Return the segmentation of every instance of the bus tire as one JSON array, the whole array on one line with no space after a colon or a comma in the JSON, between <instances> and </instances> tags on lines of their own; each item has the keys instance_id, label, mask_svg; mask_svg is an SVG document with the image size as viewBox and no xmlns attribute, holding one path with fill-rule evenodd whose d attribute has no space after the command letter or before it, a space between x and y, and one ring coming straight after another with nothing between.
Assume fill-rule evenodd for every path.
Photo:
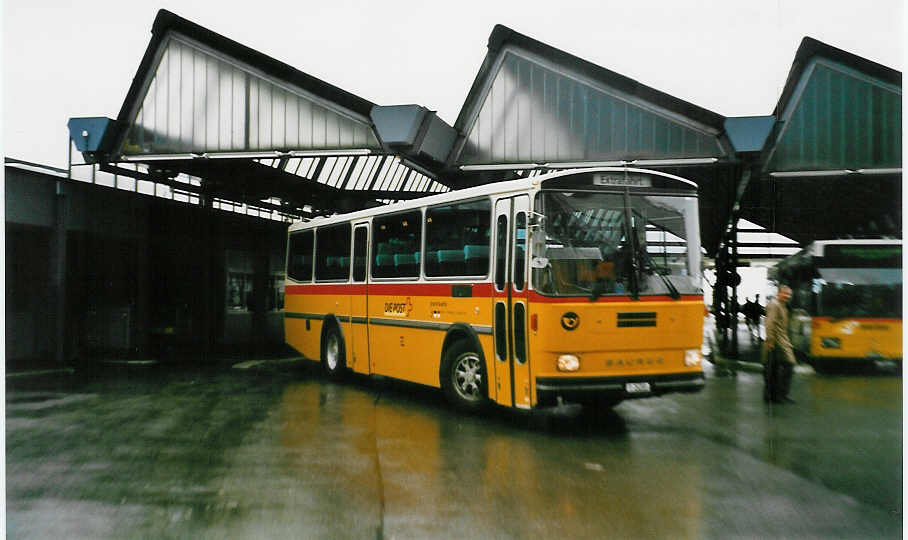
<instances>
[{"instance_id":1,"label":"bus tire","mask_svg":"<svg viewBox=\"0 0 908 540\"><path fill-rule=\"evenodd\" d=\"M326 329L323 340L322 347L321 361L323 370L328 377L335 380L340 380L343 376L346 368L345 361L345 345L342 337L337 327L333 325Z\"/></svg>"},{"instance_id":2,"label":"bus tire","mask_svg":"<svg viewBox=\"0 0 908 540\"><path fill-rule=\"evenodd\" d=\"M440 370L440 383L446 398L457 409L468 412L477 412L483 410L488 402L488 379L482 356L479 352L475 351L468 341L461 339L450 346L444 355Z\"/></svg>"}]
</instances>

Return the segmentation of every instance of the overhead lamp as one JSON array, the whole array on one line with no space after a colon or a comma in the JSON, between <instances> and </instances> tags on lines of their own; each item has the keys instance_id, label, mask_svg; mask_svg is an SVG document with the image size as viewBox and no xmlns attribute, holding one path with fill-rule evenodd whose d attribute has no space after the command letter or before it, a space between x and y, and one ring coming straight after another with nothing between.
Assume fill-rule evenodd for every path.
<instances>
[{"instance_id":1,"label":"overhead lamp","mask_svg":"<svg viewBox=\"0 0 908 540\"><path fill-rule=\"evenodd\" d=\"M496 164L474 165L462 165L458 168L463 171L484 171L507 170L515 170L534 169L541 166L541 165L534 163L512 163L510 164Z\"/></svg>"},{"instance_id":2,"label":"overhead lamp","mask_svg":"<svg viewBox=\"0 0 908 540\"><path fill-rule=\"evenodd\" d=\"M857 173L865 175L875 175L898 174L902 174L902 168L879 168L877 169L858 169Z\"/></svg>"},{"instance_id":3,"label":"overhead lamp","mask_svg":"<svg viewBox=\"0 0 908 540\"><path fill-rule=\"evenodd\" d=\"M771 172L769 176L776 178L788 178L811 177L843 176L857 173L857 171L853 170L844 169L842 170L822 170L800 171Z\"/></svg>"},{"instance_id":4,"label":"overhead lamp","mask_svg":"<svg viewBox=\"0 0 908 540\"><path fill-rule=\"evenodd\" d=\"M706 158L690 158L668 159L650 159L634 160L628 163L630 164L640 166L659 166L692 165L699 165L712 164L717 162L719 158L711 157Z\"/></svg>"},{"instance_id":5,"label":"overhead lamp","mask_svg":"<svg viewBox=\"0 0 908 540\"><path fill-rule=\"evenodd\" d=\"M632 162L621 160L616 161L581 162L546 163L541 166L548 168L580 168L603 167L621 167L626 166Z\"/></svg>"},{"instance_id":6,"label":"overhead lamp","mask_svg":"<svg viewBox=\"0 0 908 540\"><path fill-rule=\"evenodd\" d=\"M322 157L345 156L360 156L372 154L372 150L368 149L340 149L336 150L297 150L288 152L290 157Z\"/></svg>"},{"instance_id":7,"label":"overhead lamp","mask_svg":"<svg viewBox=\"0 0 908 540\"><path fill-rule=\"evenodd\" d=\"M120 156L120 161L131 162L160 161L193 159L203 157L199 154L193 153L177 153L173 154L156 154L134 155L126 155Z\"/></svg>"},{"instance_id":8,"label":"overhead lamp","mask_svg":"<svg viewBox=\"0 0 908 540\"><path fill-rule=\"evenodd\" d=\"M262 151L248 152L238 151L236 152L222 152L206 153L202 154L202 157L210 159L257 159L278 158L283 156L284 154L278 151Z\"/></svg>"}]
</instances>

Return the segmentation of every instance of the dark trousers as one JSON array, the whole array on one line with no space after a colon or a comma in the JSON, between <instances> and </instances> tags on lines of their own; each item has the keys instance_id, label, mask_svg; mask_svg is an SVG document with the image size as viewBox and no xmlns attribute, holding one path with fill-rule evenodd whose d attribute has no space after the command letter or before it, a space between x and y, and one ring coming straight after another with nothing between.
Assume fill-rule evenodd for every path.
<instances>
[{"instance_id":1,"label":"dark trousers","mask_svg":"<svg viewBox=\"0 0 908 540\"><path fill-rule=\"evenodd\" d=\"M793 365L784 359L784 354L780 349L769 350L764 367L764 401L781 402L787 397L790 390L791 381L793 373Z\"/></svg>"}]
</instances>

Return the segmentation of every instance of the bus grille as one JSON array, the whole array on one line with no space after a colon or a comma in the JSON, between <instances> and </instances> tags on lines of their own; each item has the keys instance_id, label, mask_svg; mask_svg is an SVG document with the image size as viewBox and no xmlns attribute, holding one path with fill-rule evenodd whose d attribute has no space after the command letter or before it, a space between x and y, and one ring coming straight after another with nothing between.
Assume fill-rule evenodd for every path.
<instances>
[{"instance_id":1,"label":"bus grille","mask_svg":"<svg viewBox=\"0 0 908 540\"><path fill-rule=\"evenodd\" d=\"M654 327L657 325L656 320L657 312L626 312L617 314L617 328L643 327Z\"/></svg>"}]
</instances>

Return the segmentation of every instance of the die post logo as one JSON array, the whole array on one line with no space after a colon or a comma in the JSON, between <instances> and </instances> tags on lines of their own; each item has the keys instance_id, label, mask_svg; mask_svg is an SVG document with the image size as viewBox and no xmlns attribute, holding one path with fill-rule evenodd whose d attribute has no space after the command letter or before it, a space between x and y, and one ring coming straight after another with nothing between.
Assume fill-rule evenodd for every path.
<instances>
[{"instance_id":1,"label":"die post logo","mask_svg":"<svg viewBox=\"0 0 908 540\"><path fill-rule=\"evenodd\" d=\"M409 317L409 314L413 311L413 306L411 301L411 297L407 296L403 301L393 301L384 303L384 314L388 316L401 317Z\"/></svg>"}]
</instances>

